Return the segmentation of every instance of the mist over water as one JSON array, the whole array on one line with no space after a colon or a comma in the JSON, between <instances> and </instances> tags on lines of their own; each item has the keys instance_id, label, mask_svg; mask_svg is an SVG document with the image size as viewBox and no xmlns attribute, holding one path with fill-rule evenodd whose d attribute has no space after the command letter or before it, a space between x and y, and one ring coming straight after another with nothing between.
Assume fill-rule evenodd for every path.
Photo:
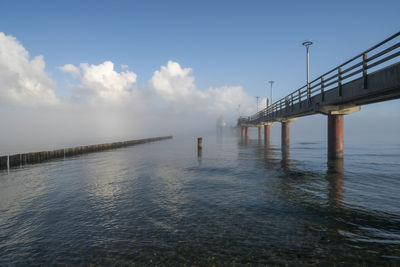
<instances>
[{"instance_id":1,"label":"mist over water","mask_svg":"<svg viewBox=\"0 0 400 267\"><path fill-rule=\"evenodd\" d=\"M133 262L140 264L201 264L250 263L289 264L327 264L333 261L351 265L364 264L375 265L400 264L400 176L400 144L345 144L345 161L326 162L326 142L292 142L289 153L282 154L279 142L274 142L268 147L255 138L244 144L234 134L221 137L203 136L203 157L197 157L195 137L176 137L170 140L79 156L0 172L0 265L43 264L126 264Z\"/></svg>"},{"instance_id":2,"label":"mist over water","mask_svg":"<svg viewBox=\"0 0 400 267\"><path fill-rule=\"evenodd\" d=\"M265 91L256 93L261 97L258 105L250 88L245 88L239 84L223 84L198 87L195 81L195 70L176 61L159 62L147 75L151 79L145 80L134 71L141 66L119 65L107 59L99 62L86 62L72 63L67 61L47 71L45 55L30 55L29 50L13 34L0 32L0 122L2 126L0 137L0 155L58 149L66 147L121 141L158 136L184 134L195 135L215 129L215 121L222 115L229 126L235 126L239 115L249 116L255 114L257 105L260 110L266 106ZM400 117L399 107L400 99L383 103L363 106L361 111L345 117L345 140L383 140L388 139L392 142L397 140L400 127L398 121ZM326 118L321 115L304 118L293 124L294 136L307 140L321 140L325 138ZM282 88L283 84L277 81L274 96L274 102L293 90L293 88ZM54 79L52 72L64 75L62 81ZM272 131L278 131L277 127L273 127ZM300 79L299 86L303 83Z\"/></svg>"}]
</instances>

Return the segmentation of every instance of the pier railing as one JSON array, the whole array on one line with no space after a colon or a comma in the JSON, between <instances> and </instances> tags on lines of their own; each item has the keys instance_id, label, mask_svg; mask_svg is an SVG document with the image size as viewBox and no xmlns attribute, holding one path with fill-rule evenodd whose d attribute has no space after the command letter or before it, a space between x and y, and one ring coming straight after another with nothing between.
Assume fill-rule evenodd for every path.
<instances>
[{"instance_id":1,"label":"pier railing","mask_svg":"<svg viewBox=\"0 0 400 267\"><path fill-rule=\"evenodd\" d=\"M313 96L321 94L322 100L323 102L325 92L331 89L338 87L339 89L339 96L342 96L342 84L361 78L363 79L363 88L368 90L368 81L367 77L369 72L373 69L380 69L386 67L390 60L392 60L400 56L400 31L361 53L327 72L286 96L277 101L255 114L249 117L243 117L239 118L239 123L258 121L262 119L267 120L274 117L274 114L278 114L280 110L287 109L298 103L301 108L302 102L306 99L310 101Z\"/></svg>"}]
</instances>

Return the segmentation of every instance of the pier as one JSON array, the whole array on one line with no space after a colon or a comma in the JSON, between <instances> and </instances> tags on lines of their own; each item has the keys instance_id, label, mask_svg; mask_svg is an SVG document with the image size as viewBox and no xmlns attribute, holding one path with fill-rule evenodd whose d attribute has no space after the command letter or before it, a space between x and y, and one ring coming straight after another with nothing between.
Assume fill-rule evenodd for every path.
<instances>
[{"instance_id":1,"label":"pier","mask_svg":"<svg viewBox=\"0 0 400 267\"><path fill-rule=\"evenodd\" d=\"M258 135L261 139L261 132L264 127L264 140L267 145L270 141L270 127L276 122L280 122L282 131L281 138L282 150L288 150L290 142L290 123L300 117L316 114L322 114L327 116L328 138L328 159L338 159L343 158L343 143L344 139L343 130L344 115L348 115L360 110L363 105L396 99L400 98L400 64L399 60L400 52L400 31L386 39L327 72L286 96L253 115L248 117L240 117L238 121L242 140L246 141L249 137L249 127L258 127Z\"/></svg>"}]
</instances>

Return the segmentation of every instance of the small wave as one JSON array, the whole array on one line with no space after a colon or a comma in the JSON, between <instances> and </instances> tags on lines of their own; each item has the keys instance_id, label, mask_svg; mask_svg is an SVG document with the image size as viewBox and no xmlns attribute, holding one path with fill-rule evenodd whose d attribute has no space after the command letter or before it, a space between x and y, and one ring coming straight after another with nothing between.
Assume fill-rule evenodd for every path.
<instances>
[{"instance_id":1,"label":"small wave","mask_svg":"<svg viewBox=\"0 0 400 267\"><path fill-rule=\"evenodd\" d=\"M317 144L319 143L317 142L300 142L296 144L304 145Z\"/></svg>"}]
</instances>

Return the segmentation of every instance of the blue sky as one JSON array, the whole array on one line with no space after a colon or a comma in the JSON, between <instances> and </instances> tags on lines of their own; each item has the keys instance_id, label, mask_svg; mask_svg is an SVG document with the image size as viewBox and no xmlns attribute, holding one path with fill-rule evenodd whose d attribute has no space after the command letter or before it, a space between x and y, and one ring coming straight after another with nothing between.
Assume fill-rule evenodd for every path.
<instances>
[{"instance_id":1,"label":"blue sky","mask_svg":"<svg viewBox=\"0 0 400 267\"><path fill-rule=\"evenodd\" d=\"M241 85L252 95L265 95L266 80L276 80L277 95L281 96L304 83L305 75L305 51L300 42L311 38L315 43L311 49L311 77L317 76L332 67L340 63L399 30L400 1L196 1L110 1L13 1L1 1L1 13L0 20L1 30L16 37L32 55L44 54L47 70L57 80L63 80L64 75L55 68L67 63L78 64L82 62L97 64L109 59L117 65L126 64L138 74L138 84L144 84L149 80L153 72L170 59L192 68L198 88L226 85Z\"/></svg>"},{"instance_id":2,"label":"blue sky","mask_svg":"<svg viewBox=\"0 0 400 267\"><path fill-rule=\"evenodd\" d=\"M194 1L6 1L0 1L0 32L13 37L29 52L29 61L39 55L43 55L49 79L36 72L35 81L44 84L45 92L56 103L63 103L61 97L70 97L80 90L81 95L94 94L93 84L99 85L99 80L93 81L84 76L89 73L92 65L106 68L106 61L114 62L114 69L108 69L117 82L104 89L121 89L122 94L127 87L154 88L144 97L140 91L132 93L131 98L146 99L156 95L171 107L171 118L179 112L185 113L196 103L189 98L208 99L221 98L212 105L220 106L232 99L230 109L214 110L213 116L217 116L218 112L233 112L232 108L237 106L237 99L243 99L243 106L255 106L255 96L265 97L267 93L266 87L269 80L275 80L274 91L274 100L284 96L305 84L305 48L300 44L309 38L314 42L310 51L310 74L311 80L400 30L400 1ZM393 141L397 138L398 124L392 122L400 120L400 102L397 100L363 107L361 112L346 117L347 123L368 129L368 120L379 121L377 128L389 126ZM20 115L15 121L23 122L32 109L12 106L1 111ZM316 123L325 123L325 118L301 118L303 122L297 132L306 132L303 136L308 137L307 127ZM357 128L345 127L347 131L357 140ZM373 137L386 134L376 130L367 132ZM77 108L69 100L65 113ZM9 136L19 129L16 122L14 127L9 127ZM170 92L182 94L181 98L171 99ZM88 116L81 124L85 124L98 118ZM123 68L124 64L129 66L127 75L122 77ZM70 128L75 128L72 116L67 119L71 121ZM187 102L186 109L175 103ZM80 63L88 63L88 69L80 67ZM319 138L325 138L325 132L318 132ZM46 117L39 120L55 121ZM170 87L161 87L166 81ZM2 62L11 69L9 62ZM52 95L51 90L55 90L56 98ZM89 97L86 103L94 103ZM131 107L139 102L130 102ZM148 105L155 104L142 100ZM0 117L1 123L7 119ZM210 91L209 87L219 89ZM109 107L102 106L101 111ZM61 110L59 116L65 116Z\"/></svg>"}]
</instances>

